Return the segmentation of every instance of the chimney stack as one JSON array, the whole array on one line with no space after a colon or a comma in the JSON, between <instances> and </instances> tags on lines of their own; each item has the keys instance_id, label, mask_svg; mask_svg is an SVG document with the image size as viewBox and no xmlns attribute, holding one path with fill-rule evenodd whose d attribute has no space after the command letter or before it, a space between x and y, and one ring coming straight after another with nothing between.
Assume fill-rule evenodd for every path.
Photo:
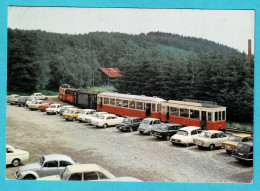
<instances>
[{"instance_id":1,"label":"chimney stack","mask_svg":"<svg viewBox=\"0 0 260 191\"><path fill-rule=\"evenodd\" d=\"M250 61L251 57L251 39L248 39L248 61Z\"/></svg>"}]
</instances>

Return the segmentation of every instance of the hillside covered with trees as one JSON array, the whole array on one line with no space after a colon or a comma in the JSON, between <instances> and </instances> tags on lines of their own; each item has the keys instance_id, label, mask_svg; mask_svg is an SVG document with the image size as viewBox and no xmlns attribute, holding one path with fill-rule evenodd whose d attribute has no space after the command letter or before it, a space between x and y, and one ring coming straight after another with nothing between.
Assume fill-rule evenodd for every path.
<instances>
[{"instance_id":1,"label":"hillside covered with trees","mask_svg":"<svg viewBox=\"0 0 260 191\"><path fill-rule=\"evenodd\" d=\"M122 72L122 77L113 83L118 92L156 96L166 99L172 99L181 100L186 98L216 101L220 105L227 106L227 119L240 122L253 122L253 88L254 62L253 58L248 62L246 53L241 53L234 49L208 40L182 36L174 34L155 32L145 34L133 35L118 33L97 32L81 35L74 35L50 33L42 31L32 31L8 29L8 64L7 87L8 91L29 92L40 90L52 90L57 91L60 84L66 83L78 88L87 88L93 86L92 82L93 72L95 77L95 85L104 85L99 71L96 69L99 67L118 67Z\"/></svg>"}]
</instances>

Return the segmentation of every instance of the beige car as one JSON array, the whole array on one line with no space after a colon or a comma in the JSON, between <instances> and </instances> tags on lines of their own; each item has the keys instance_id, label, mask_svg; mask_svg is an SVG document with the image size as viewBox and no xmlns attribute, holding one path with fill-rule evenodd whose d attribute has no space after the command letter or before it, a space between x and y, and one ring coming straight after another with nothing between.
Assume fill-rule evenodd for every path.
<instances>
[{"instance_id":1,"label":"beige car","mask_svg":"<svg viewBox=\"0 0 260 191\"><path fill-rule=\"evenodd\" d=\"M222 147L222 143L228 140L229 137L223 132L222 131L210 130L206 130L208 131L203 131L199 136L193 139L194 142L198 147L199 148L205 147L211 149L209 150L214 150L214 148L218 147Z\"/></svg>"},{"instance_id":2,"label":"beige car","mask_svg":"<svg viewBox=\"0 0 260 191\"><path fill-rule=\"evenodd\" d=\"M232 150L236 148L238 144L242 142L246 142L253 139L251 135L250 134L246 134L240 133L242 134L234 134L229 137L228 140L222 143L222 147L225 149L228 154L231 154Z\"/></svg>"},{"instance_id":3,"label":"beige car","mask_svg":"<svg viewBox=\"0 0 260 191\"><path fill-rule=\"evenodd\" d=\"M29 103L28 106L29 110L38 110L38 108L43 102L43 100L37 100L33 101L30 105Z\"/></svg>"}]
</instances>

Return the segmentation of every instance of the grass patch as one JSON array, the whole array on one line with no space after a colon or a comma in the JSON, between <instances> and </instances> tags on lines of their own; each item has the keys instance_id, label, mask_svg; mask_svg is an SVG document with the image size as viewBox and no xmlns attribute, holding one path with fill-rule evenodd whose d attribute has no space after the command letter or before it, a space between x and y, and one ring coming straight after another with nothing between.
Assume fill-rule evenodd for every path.
<instances>
[{"instance_id":1,"label":"grass patch","mask_svg":"<svg viewBox=\"0 0 260 191\"><path fill-rule=\"evenodd\" d=\"M51 96L58 96L59 94L59 92L50 91L44 90L38 90L40 91L32 92L15 92L11 91L13 92L8 91L7 94L7 95L16 94L20 95L21 96L30 96L34 93L38 92L44 94L42 95Z\"/></svg>"},{"instance_id":2,"label":"grass patch","mask_svg":"<svg viewBox=\"0 0 260 191\"><path fill-rule=\"evenodd\" d=\"M251 124L242 124L235 122L227 122L226 127L229 128L240 130L245 131L252 131L253 133L253 125Z\"/></svg>"},{"instance_id":3,"label":"grass patch","mask_svg":"<svg viewBox=\"0 0 260 191\"><path fill-rule=\"evenodd\" d=\"M117 89L113 86L94 86L94 87L87 89L90 91L105 92L115 92L116 90Z\"/></svg>"}]
</instances>

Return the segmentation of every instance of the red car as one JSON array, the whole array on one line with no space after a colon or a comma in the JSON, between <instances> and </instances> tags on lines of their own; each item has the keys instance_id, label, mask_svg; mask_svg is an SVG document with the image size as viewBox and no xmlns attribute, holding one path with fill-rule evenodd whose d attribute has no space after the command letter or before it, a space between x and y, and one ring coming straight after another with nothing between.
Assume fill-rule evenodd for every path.
<instances>
[{"instance_id":1,"label":"red car","mask_svg":"<svg viewBox=\"0 0 260 191\"><path fill-rule=\"evenodd\" d=\"M48 105L53 104L56 102L50 101L44 101L43 104L38 107L38 109L42 112L46 111L46 109L50 106Z\"/></svg>"}]
</instances>

